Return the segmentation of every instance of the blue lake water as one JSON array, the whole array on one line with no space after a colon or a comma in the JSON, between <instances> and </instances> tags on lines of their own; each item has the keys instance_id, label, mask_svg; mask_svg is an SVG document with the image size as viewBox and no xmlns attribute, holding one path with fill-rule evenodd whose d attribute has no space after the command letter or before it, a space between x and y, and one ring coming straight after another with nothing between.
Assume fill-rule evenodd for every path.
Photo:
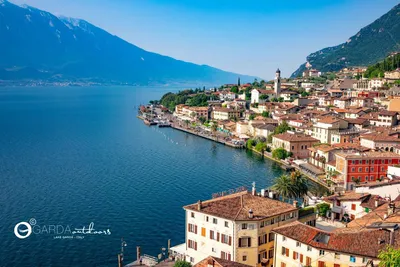
<instances>
[{"instance_id":1,"label":"blue lake water","mask_svg":"<svg viewBox=\"0 0 400 267\"><path fill-rule=\"evenodd\" d=\"M275 164L243 150L237 150L200 138L168 128L147 127L137 118L135 106L159 98L165 93L178 88L124 87L91 87L47 88L0 88L0 266L116 266L122 236L128 244L125 250L125 263L135 260L136 246L141 246L144 253L156 256L171 238L172 246L184 242L184 205L193 203L200 199L209 199L213 193L243 186L251 187L251 183L255 180L258 189L272 185L274 178L283 172ZM57 239L50 229L51 225L75 228L87 227L93 221L95 230L110 229L111 235L85 235L83 239ZM20 222L29 222L33 217L36 221L33 233L23 240L14 236L14 226Z\"/></svg>"}]
</instances>

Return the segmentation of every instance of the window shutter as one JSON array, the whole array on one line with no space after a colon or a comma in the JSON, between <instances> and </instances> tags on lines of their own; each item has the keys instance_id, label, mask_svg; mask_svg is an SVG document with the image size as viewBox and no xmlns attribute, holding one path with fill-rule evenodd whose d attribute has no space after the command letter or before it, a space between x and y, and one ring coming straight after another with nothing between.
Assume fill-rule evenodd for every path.
<instances>
[{"instance_id":1,"label":"window shutter","mask_svg":"<svg viewBox=\"0 0 400 267\"><path fill-rule=\"evenodd\" d=\"M219 241L220 235L220 233L217 233L217 241Z\"/></svg>"},{"instance_id":2,"label":"window shutter","mask_svg":"<svg viewBox=\"0 0 400 267\"><path fill-rule=\"evenodd\" d=\"M197 234L197 225L195 225L195 234Z\"/></svg>"},{"instance_id":3,"label":"window shutter","mask_svg":"<svg viewBox=\"0 0 400 267\"><path fill-rule=\"evenodd\" d=\"M195 242L195 249L197 252L197 242Z\"/></svg>"},{"instance_id":4,"label":"window shutter","mask_svg":"<svg viewBox=\"0 0 400 267\"><path fill-rule=\"evenodd\" d=\"M213 232L214 231L210 230L210 239L213 239Z\"/></svg>"},{"instance_id":5,"label":"window shutter","mask_svg":"<svg viewBox=\"0 0 400 267\"><path fill-rule=\"evenodd\" d=\"M294 250L293 253L293 259L296 259Z\"/></svg>"},{"instance_id":6,"label":"window shutter","mask_svg":"<svg viewBox=\"0 0 400 267\"><path fill-rule=\"evenodd\" d=\"M232 244L232 238L233 237L229 236L229 246L233 245Z\"/></svg>"},{"instance_id":7,"label":"window shutter","mask_svg":"<svg viewBox=\"0 0 400 267\"><path fill-rule=\"evenodd\" d=\"M231 254L229 252L228 257L229 262L231 259Z\"/></svg>"},{"instance_id":8,"label":"window shutter","mask_svg":"<svg viewBox=\"0 0 400 267\"><path fill-rule=\"evenodd\" d=\"M187 228L190 233L190 224L189 222Z\"/></svg>"},{"instance_id":9,"label":"window shutter","mask_svg":"<svg viewBox=\"0 0 400 267\"><path fill-rule=\"evenodd\" d=\"M300 254L300 262L303 263L303 254Z\"/></svg>"},{"instance_id":10,"label":"window shutter","mask_svg":"<svg viewBox=\"0 0 400 267\"><path fill-rule=\"evenodd\" d=\"M248 247L251 247L251 238L248 238Z\"/></svg>"},{"instance_id":11,"label":"window shutter","mask_svg":"<svg viewBox=\"0 0 400 267\"><path fill-rule=\"evenodd\" d=\"M258 245L260 246L262 244L261 237L260 235L258 238Z\"/></svg>"},{"instance_id":12,"label":"window shutter","mask_svg":"<svg viewBox=\"0 0 400 267\"><path fill-rule=\"evenodd\" d=\"M241 238L239 238L239 243L238 241L239 245L237 246L242 247L241 244Z\"/></svg>"},{"instance_id":13,"label":"window shutter","mask_svg":"<svg viewBox=\"0 0 400 267\"><path fill-rule=\"evenodd\" d=\"M221 251L221 258L224 259L224 253L225 252Z\"/></svg>"},{"instance_id":14,"label":"window shutter","mask_svg":"<svg viewBox=\"0 0 400 267\"><path fill-rule=\"evenodd\" d=\"M290 249L286 248L286 257L289 257L289 250Z\"/></svg>"}]
</instances>

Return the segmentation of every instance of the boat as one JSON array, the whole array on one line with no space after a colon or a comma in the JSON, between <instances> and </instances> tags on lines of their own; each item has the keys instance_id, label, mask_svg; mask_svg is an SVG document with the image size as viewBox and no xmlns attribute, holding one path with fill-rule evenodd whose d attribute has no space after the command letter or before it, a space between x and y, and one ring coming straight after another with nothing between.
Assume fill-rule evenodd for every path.
<instances>
[{"instance_id":1,"label":"boat","mask_svg":"<svg viewBox=\"0 0 400 267\"><path fill-rule=\"evenodd\" d=\"M161 127L159 128L164 127L171 127L171 124L167 121L161 121L158 123L158 127Z\"/></svg>"},{"instance_id":2,"label":"boat","mask_svg":"<svg viewBox=\"0 0 400 267\"><path fill-rule=\"evenodd\" d=\"M152 120L144 119L144 123L149 126L156 125L158 124L156 123Z\"/></svg>"}]
</instances>

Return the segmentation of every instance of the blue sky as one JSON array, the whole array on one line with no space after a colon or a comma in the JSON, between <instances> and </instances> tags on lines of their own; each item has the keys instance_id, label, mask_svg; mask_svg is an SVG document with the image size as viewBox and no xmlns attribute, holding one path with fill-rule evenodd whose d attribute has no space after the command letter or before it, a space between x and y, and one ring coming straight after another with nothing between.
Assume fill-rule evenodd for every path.
<instances>
[{"instance_id":1,"label":"blue sky","mask_svg":"<svg viewBox=\"0 0 400 267\"><path fill-rule=\"evenodd\" d=\"M198 64L205 64L222 69L239 73L253 75L271 80L277 67L281 68L283 76L289 76L305 59L307 55L320 49L344 42L361 28L372 22L398 4L398 0L277 0L273 1L267 0L10 0L18 4L27 4L56 14L84 19L144 49Z\"/></svg>"}]
</instances>

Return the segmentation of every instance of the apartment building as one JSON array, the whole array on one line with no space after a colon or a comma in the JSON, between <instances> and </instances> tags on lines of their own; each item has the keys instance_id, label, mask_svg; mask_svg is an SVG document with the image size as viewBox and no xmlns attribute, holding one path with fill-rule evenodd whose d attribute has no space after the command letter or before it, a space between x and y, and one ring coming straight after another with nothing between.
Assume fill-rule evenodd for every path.
<instances>
[{"instance_id":1,"label":"apartment building","mask_svg":"<svg viewBox=\"0 0 400 267\"><path fill-rule=\"evenodd\" d=\"M377 267L379 262L378 257L379 252L391 243L397 249L400 245L398 226L393 224L383 225L384 229L376 228L367 229L345 228L336 230L332 232L327 232L298 222L294 222L287 225L274 229L273 232L276 233L275 242L276 254L274 258L274 267L281 267L307 266L314 267L337 267L360 266L365 266L372 263Z\"/></svg>"},{"instance_id":2,"label":"apartment building","mask_svg":"<svg viewBox=\"0 0 400 267\"><path fill-rule=\"evenodd\" d=\"M343 179L345 190L353 190L355 185L358 184L374 182L378 180L386 177L387 173L388 167L399 163L400 155L390 152L384 152L369 151L365 152L344 152L336 153L336 169L341 175Z\"/></svg>"},{"instance_id":3,"label":"apartment building","mask_svg":"<svg viewBox=\"0 0 400 267\"><path fill-rule=\"evenodd\" d=\"M291 131L287 131L287 132L273 136L272 140L272 144L274 149L280 148L284 148L287 152L292 152L294 158L308 158L310 154L308 148L312 147L315 144L319 142L319 141L311 136L300 133L296 133Z\"/></svg>"},{"instance_id":4,"label":"apartment building","mask_svg":"<svg viewBox=\"0 0 400 267\"><path fill-rule=\"evenodd\" d=\"M347 129L348 127L348 122L342 119L331 116L326 116L321 119L315 124L313 126L313 132L312 136L317 139L322 143L331 143L332 141L332 133L339 131L341 129Z\"/></svg>"},{"instance_id":5,"label":"apartment building","mask_svg":"<svg viewBox=\"0 0 400 267\"><path fill-rule=\"evenodd\" d=\"M252 266L264 266L271 267L273 263L274 249L274 234L270 233L272 229L294 221L298 219L298 209L290 204L264 197L255 195L255 190L253 187L253 194L246 191L241 192L214 198L209 200L190 205L184 207L186 216L186 250L185 252L186 260L195 264L207 257L210 256L245 264Z\"/></svg>"},{"instance_id":6,"label":"apartment building","mask_svg":"<svg viewBox=\"0 0 400 267\"><path fill-rule=\"evenodd\" d=\"M227 108L221 107L214 107L214 109L212 111L212 119L217 120L228 120L236 118L240 118L241 114L241 112L240 110Z\"/></svg>"}]
</instances>

